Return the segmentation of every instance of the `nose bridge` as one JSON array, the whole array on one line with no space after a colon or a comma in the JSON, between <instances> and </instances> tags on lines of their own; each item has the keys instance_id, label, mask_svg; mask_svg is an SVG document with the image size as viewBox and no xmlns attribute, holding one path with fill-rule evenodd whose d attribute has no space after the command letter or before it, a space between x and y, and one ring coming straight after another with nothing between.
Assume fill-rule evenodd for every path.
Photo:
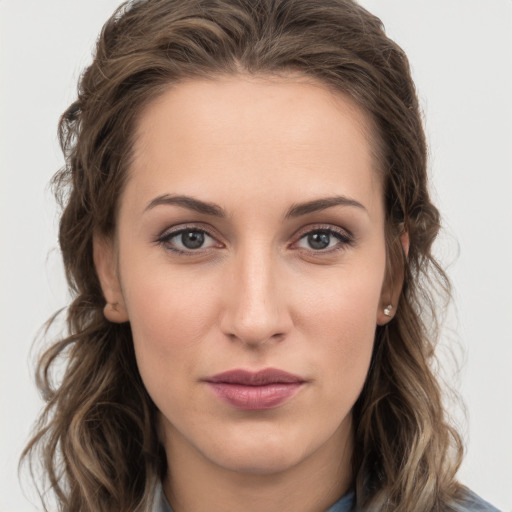
<instances>
[{"instance_id":1,"label":"nose bridge","mask_svg":"<svg viewBox=\"0 0 512 512\"><path fill-rule=\"evenodd\" d=\"M248 344L258 344L284 335L289 327L289 317L277 269L278 261L268 248L261 244L257 247L249 247L239 252L235 257L229 292L230 296L224 317L223 329L226 334Z\"/></svg>"}]
</instances>

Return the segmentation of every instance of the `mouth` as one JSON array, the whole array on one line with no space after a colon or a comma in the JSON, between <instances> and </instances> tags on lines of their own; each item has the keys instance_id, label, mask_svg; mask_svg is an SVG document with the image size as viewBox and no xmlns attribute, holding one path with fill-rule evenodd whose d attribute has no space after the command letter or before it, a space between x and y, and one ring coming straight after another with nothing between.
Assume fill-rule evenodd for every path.
<instances>
[{"instance_id":1,"label":"mouth","mask_svg":"<svg viewBox=\"0 0 512 512\"><path fill-rule=\"evenodd\" d=\"M305 383L305 379L279 369L269 368L256 372L252 372L241 369L232 370L215 375L205 380L216 396L224 402L236 408L246 410L263 410L275 408L283 404L294 396Z\"/></svg>"}]
</instances>

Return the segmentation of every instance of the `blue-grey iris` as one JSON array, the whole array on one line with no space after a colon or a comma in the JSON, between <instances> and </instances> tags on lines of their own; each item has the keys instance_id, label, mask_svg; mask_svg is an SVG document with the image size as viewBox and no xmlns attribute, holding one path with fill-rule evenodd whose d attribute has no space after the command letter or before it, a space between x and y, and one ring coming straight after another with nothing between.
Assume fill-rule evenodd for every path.
<instances>
[{"instance_id":1,"label":"blue-grey iris","mask_svg":"<svg viewBox=\"0 0 512 512\"><path fill-rule=\"evenodd\" d=\"M329 246L330 240L330 234L323 232L315 232L308 235L307 240L310 247L314 249L323 249Z\"/></svg>"},{"instance_id":2,"label":"blue-grey iris","mask_svg":"<svg viewBox=\"0 0 512 512\"><path fill-rule=\"evenodd\" d=\"M196 249L201 247L204 243L205 236L203 232L197 231L192 231L184 231L181 235L181 239L183 246L189 249Z\"/></svg>"}]
</instances>

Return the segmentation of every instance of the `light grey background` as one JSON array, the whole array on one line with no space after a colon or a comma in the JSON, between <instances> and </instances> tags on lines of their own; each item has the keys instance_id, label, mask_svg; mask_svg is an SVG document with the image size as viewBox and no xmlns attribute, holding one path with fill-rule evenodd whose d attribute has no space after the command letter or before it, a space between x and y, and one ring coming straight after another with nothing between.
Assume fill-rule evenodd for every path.
<instances>
[{"instance_id":1,"label":"light grey background","mask_svg":"<svg viewBox=\"0 0 512 512\"><path fill-rule=\"evenodd\" d=\"M447 374L460 389L468 408L467 455L460 474L462 481L504 511L512 511L512 218L512 0L362 0L362 4L381 17L390 35L408 52L424 111L430 144L433 193L443 213L446 228L436 251L448 266L455 288L456 310L449 310L443 345L460 344L464 349L462 371L456 374L450 365ZM63 164L55 134L59 114L73 100L76 81L82 68L90 61L90 50L102 25L119 1L115 0L0 0L0 405L0 512L20 512L41 509L24 499L16 474L17 460L41 405L34 386L28 358L32 342L42 324L55 310L65 305L67 295L57 248L56 227L57 211L47 184L54 171Z\"/></svg>"}]
</instances>

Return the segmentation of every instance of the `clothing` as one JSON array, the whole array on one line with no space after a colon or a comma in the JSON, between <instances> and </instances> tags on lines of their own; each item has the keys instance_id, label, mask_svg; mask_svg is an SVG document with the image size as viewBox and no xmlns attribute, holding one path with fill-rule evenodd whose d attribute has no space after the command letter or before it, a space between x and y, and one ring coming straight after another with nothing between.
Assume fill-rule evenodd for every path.
<instances>
[{"instance_id":1,"label":"clothing","mask_svg":"<svg viewBox=\"0 0 512 512\"><path fill-rule=\"evenodd\" d=\"M464 504L460 511L461 512L499 512L499 510L494 507L470 491L469 490ZM355 493L351 492L346 494L325 512L349 512L353 506L354 494ZM173 512L162 490L160 485L156 497L153 512Z\"/></svg>"},{"instance_id":2,"label":"clothing","mask_svg":"<svg viewBox=\"0 0 512 512\"><path fill-rule=\"evenodd\" d=\"M352 492L345 495L328 509L326 512L349 512L353 504L354 495ZM173 512L161 488L158 491L157 499L155 501L155 506L153 512Z\"/></svg>"},{"instance_id":3,"label":"clothing","mask_svg":"<svg viewBox=\"0 0 512 512\"><path fill-rule=\"evenodd\" d=\"M466 499L467 504L465 509L461 509L468 512L500 512L499 510L472 492L468 491Z\"/></svg>"}]
</instances>

